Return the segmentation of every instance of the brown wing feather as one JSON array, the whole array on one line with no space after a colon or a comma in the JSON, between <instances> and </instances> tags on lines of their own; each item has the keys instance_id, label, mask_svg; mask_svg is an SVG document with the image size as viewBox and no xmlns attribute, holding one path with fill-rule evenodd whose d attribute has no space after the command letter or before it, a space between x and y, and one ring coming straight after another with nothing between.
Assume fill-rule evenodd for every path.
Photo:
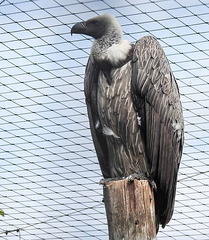
<instances>
[{"instance_id":1,"label":"brown wing feather","mask_svg":"<svg viewBox=\"0 0 209 240\"><path fill-rule=\"evenodd\" d=\"M92 137L97 155L102 173L105 179L110 177L110 171L107 159L108 159L107 154L108 154L105 136L102 133L102 129L100 132L97 125L98 118L99 120L97 105L97 97L98 79L98 75L100 70L98 68L94 61L92 56L90 56L88 62L86 69L84 83L84 90L86 98L87 109Z\"/></svg>"},{"instance_id":2,"label":"brown wing feather","mask_svg":"<svg viewBox=\"0 0 209 240\"><path fill-rule=\"evenodd\" d=\"M133 56L133 66L132 85L133 99L136 110L141 118L141 130L145 144L145 150L151 166L151 174L157 185L157 190L155 196L156 200L156 210L159 220L163 227L168 223L171 218L173 213L178 169L182 153L183 139L183 122L182 109L180 101L178 87L164 52L157 40L150 36L142 38L136 43Z\"/></svg>"}]
</instances>

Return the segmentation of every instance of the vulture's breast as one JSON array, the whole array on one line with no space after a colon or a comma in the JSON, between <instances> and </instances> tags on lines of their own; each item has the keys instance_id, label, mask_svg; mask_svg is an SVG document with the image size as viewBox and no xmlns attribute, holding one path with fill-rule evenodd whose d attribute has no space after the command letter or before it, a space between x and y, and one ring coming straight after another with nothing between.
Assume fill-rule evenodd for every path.
<instances>
[{"instance_id":1,"label":"vulture's breast","mask_svg":"<svg viewBox=\"0 0 209 240\"><path fill-rule=\"evenodd\" d=\"M122 67L117 69L112 69L111 76L112 80L111 85L108 84L102 72L100 72L99 77L97 97L98 105L98 109L102 125L107 127L111 129L119 138L126 132L127 134L126 128L128 128L132 133L138 131L138 127L135 123L136 117L136 113L133 107L133 104L131 96L131 78L132 74L131 67L131 61Z\"/></svg>"},{"instance_id":2,"label":"vulture's breast","mask_svg":"<svg viewBox=\"0 0 209 240\"><path fill-rule=\"evenodd\" d=\"M104 135L106 135L109 157L110 167L112 170L112 177L119 176L129 175L136 172L143 171L147 172L147 164L140 132L140 121L134 108L131 93L132 62L130 61L120 68L112 70L111 74L112 80L111 85L108 84L102 72L99 73L97 96L97 102L99 117L98 121Z\"/></svg>"}]
</instances>

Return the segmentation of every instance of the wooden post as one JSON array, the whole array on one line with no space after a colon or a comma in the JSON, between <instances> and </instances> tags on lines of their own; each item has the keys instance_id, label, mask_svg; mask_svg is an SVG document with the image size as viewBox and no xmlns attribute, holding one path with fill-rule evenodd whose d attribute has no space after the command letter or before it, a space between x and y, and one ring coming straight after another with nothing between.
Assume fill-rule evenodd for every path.
<instances>
[{"instance_id":1,"label":"wooden post","mask_svg":"<svg viewBox=\"0 0 209 240\"><path fill-rule=\"evenodd\" d=\"M104 193L104 200L106 211L108 224L109 236L109 240L150 240L155 239L156 235L155 220L154 197L148 181L144 180L135 180L131 182L127 179L123 180L106 182L103 189Z\"/></svg>"}]
</instances>

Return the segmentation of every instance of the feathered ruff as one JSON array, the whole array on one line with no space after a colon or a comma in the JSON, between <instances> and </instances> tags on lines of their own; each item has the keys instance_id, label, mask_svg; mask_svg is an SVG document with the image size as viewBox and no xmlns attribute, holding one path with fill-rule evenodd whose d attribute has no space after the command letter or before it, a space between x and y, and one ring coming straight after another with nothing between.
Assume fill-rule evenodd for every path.
<instances>
[{"instance_id":1,"label":"feathered ruff","mask_svg":"<svg viewBox=\"0 0 209 240\"><path fill-rule=\"evenodd\" d=\"M104 55L104 60L108 61L111 64L112 68L117 68L123 65L126 60L130 50L131 50L132 46L130 42L127 40L123 40L118 44L114 44L110 47L108 48L105 57Z\"/></svg>"}]
</instances>

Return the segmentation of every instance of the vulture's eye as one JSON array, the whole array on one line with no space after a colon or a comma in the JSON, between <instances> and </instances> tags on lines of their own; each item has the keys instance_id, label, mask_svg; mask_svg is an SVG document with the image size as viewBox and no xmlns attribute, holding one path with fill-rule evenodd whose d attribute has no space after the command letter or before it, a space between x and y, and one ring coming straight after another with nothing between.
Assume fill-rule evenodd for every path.
<instances>
[{"instance_id":1,"label":"vulture's eye","mask_svg":"<svg viewBox=\"0 0 209 240\"><path fill-rule=\"evenodd\" d=\"M93 20L92 22L91 20L91 24L96 25L98 24L98 21L97 20Z\"/></svg>"}]
</instances>

